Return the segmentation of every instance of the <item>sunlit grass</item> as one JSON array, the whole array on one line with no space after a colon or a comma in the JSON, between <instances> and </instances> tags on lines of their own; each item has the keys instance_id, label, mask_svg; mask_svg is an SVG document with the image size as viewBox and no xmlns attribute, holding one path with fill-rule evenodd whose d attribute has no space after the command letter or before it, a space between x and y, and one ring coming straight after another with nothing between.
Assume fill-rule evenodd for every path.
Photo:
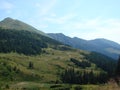
<instances>
[{"instance_id":1,"label":"sunlit grass","mask_svg":"<svg viewBox=\"0 0 120 90\"><path fill-rule=\"evenodd\" d=\"M14 75L13 81L8 81L10 82L4 81L0 81L1 88L4 90L7 90L7 88L5 88L9 86L9 90L24 90L22 89L31 90L52 90L54 89L50 87L55 87L56 90L62 89L60 90L65 90L64 88L66 88L66 90L79 90L78 88L82 88L82 90L114 90L114 88L116 88L115 90L116 90L120 87L116 87L116 86L111 84L101 85L77 85L61 84L55 84L57 80L59 82L57 83L61 83L59 75L62 71L68 68L70 68L74 67L76 69L74 70L84 71L82 70L90 71L91 69L95 71L94 72L98 73L101 70L93 63L91 63L91 67L83 68L77 66L69 60L71 59L69 58L74 58L80 61L85 60L87 60L83 57L86 57L81 53L88 54L89 54L89 52L85 52L81 50L71 50L66 51L56 50L49 48L45 49L44 49L46 53L42 53L44 54L33 56L35 55L30 56L22 55L24 54L11 53L3 54L5 53L0 53L0 60L2 60L6 62L9 65L14 68L15 67L21 71L20 75L18 74ZM33 69L29 69L29 62L32 62L33 64ZM2 80L1 77L0 80ZM58 86L55 86L56 85ZM6 89L3 89L4 88ZM60 89L57 89L58 88Z\"/></svg>"}]
</instances>

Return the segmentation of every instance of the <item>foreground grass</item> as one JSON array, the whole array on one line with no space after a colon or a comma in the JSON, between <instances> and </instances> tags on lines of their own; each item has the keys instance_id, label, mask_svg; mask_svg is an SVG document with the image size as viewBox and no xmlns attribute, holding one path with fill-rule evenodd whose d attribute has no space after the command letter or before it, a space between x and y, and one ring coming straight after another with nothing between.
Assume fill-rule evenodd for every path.
<instances>
[{"instance_id":1,"label":"foreground grass","mask_svg":"<svg viewBox=\"0 0 120 90\"><path fill-rule=\"evenodd\" d=\"M80 85L66 84L50 84L42 83L28 82L19 82L17 83L12 83L10 84L6 87L1 88L1 90L120 90L120 88L117 84L113 83L110 83L102 85Z\"/></svg>"}]
</instances>

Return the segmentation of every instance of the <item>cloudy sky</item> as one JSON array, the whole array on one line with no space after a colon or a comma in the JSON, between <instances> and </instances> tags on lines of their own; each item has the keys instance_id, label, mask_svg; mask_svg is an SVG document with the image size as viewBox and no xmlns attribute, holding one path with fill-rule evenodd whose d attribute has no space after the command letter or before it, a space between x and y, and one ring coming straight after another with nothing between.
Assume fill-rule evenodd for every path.
<instances>
[{"instance_id":1,"label":"cloudy sky","mask_svg":"<svg viewBox=\"0 0 120 90\"><path fill-rule=\"evenodd\" d=\"M0 0L0 21L7 17L10 17L14 19L18 19L33 26L38 29L44 31L42 32L51 33L63 33L68 36L74 37L74 36L85 39L89 40L90 39L100 38L104 38L115 41L119 43L120 43L120 36L119 38L120 32L120 0Z\"/></svg>"}]
</instances>

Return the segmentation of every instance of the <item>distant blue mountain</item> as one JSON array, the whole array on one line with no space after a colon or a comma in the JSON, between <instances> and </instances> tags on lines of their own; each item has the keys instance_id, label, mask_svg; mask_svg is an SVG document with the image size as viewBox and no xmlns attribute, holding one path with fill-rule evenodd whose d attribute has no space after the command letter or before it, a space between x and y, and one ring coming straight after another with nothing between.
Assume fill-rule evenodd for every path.
<instances>
[{"instance_id":1,"label":"distant blue mountain","mask_svg":"<svg viewBox=\"0 0 120 90\"><path fill-rule=\"evenodd\" d=\"M112 59L117 59L120 53L120 44L116 43L116 42L104 39L103 38L91 40L86 40L75 37L73 38L63 35L65 34L59 33L55 33L57 34L51 33L47 34L52 38L61 42L68 45L72 46L72 47L84 50L97 52L100 53L101 53L108 56L114 58Z\"/></svg>"}]
</instances>

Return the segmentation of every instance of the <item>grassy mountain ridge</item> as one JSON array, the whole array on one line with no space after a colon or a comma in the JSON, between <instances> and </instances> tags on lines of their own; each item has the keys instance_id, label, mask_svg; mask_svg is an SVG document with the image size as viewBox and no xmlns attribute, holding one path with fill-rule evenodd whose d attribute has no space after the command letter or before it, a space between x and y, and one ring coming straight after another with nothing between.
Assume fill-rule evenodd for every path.
<instances>
[{"instance_id":1,"label":"grassy mountain ridge","mask_svg":"<svg viewBox=\"0 0 120 90\"><path fill-rule=\"evenodd\" d=\"M54 39L59 41L65 44L67 44L75 48L81 49L84 50L93 51L101 53L110 57L114 59L117 59L119 54L120 54L120 45L117 43L109 40L103 39L88 40L84 40L76 37L72 38L69 37L64 35L65 34L58 34L60 33L56 34L51 33L47 35L51 36L53 39Z\"/></svg>"},{"instance_id":2,"label":"grassy mountain ridge","mask_svg":"<svg viewBox=\"0 0 120 90\"><path fill-rule=\"evenodd\" d=\"M8 17L6 18L0 22L0 27L4 29L8 29L21 30L26 30L32 32L36 32L42 35L43 35L47 36L48 35L43 32L39 30L38 30L35 28L21 21L14 19L13 19L9 17Z\"/></svg>"}]
</instances>

